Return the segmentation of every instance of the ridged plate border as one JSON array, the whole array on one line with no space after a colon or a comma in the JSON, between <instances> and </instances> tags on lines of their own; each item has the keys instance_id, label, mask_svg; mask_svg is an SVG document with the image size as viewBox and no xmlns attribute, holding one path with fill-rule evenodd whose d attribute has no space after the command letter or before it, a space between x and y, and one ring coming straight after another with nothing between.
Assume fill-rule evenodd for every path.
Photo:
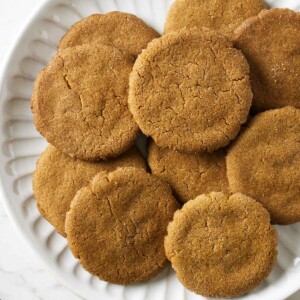
<instances>
[{"instance_id":1,"label":"ridged plate border","mask_svg":"<svg viewBox=\"0 0 300 300\"><path fill-rule=\"evenodd\" d=\"M181 300L206 299L186 291L178 281L173 271L169 268L157 277L147 283L126 287L105 283L85 272L71 254L67 246L66 240L56 233L52 227L40 216L36 208L31 186L32 175L37 157L45 149L46 143L34 129L29 101L35 76L55 52L57 42L71 24L83 17L96 12L105 12L116 10L132 13L137 15L161 33L166 13L173 0L47 0L42 3L30 19L14 45L3 72L1 85L0 118L1 127L0 142L0 172L1 176L0 195L8 214L18 230L30 247L45 263L49 270L55 274L57 278L77 294L87 299L122 299ZM291 226L277 227L280 239L278 262L269 278L255 290L240 299L284 299L300 288L300 223ZM280 7L288 7L300 11L300 3L296 0L268 0L269 6Z\"/></svg>"}]
</instances>

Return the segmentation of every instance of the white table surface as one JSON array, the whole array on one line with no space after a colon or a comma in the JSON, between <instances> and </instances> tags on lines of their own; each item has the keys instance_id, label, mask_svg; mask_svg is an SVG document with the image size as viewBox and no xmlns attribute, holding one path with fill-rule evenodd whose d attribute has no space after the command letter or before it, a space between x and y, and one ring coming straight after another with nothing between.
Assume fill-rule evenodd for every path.
<instances>
[{"instance_id":1,"label":"white table surface","mask_svg":"<svg viewBox=\"0 0 300 300\"><path fill-rule=\"evenodd\" d=\"M37 258L33 254L26 246L23 242L21 238L16 232L13 226L5 213L0 201L0 300L81 300L66 288L56 281L54 276L45 269L43 263ZM0 0L0 68L2 68L3 61L12 44L18 32L28 17L35 7L41 0ZM298 293L288 299L290 300L300 300L300 291Z\"/></svg>"}]
</instances>

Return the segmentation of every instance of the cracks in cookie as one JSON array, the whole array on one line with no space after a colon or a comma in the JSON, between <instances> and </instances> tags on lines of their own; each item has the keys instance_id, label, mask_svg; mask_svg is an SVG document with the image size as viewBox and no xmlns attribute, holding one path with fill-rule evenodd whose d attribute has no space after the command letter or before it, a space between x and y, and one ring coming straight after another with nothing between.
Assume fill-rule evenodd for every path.
<instances>
[{"instance_id":1,"label":"cracks in cookie","mask_svg":"<svg viewBox=\"0 0 300 300\"><path fill-rule=\"evenodd\" d=\"M227 134L221 129L219 128L218 130L217 128L215 129L218 133L219 131L228 141L229 143L231 140Z\"/></svg>"},{"instance_id":2,"label":"cracks in cookie","mask_svg":"<svg viewBox=\"0 0 300 300\"><path fill-rule=\"evenodd\" d=\"M207 172L208 174L208 170L202 170L204 171L198 170L196 170L197 174L199 174L200 178L201 181L203 175L204 176Z\"/></svg>"},{"instance_id":3,"label":"cracks in cookie","mask_svg":"<svg viewBox=\"0 0 300 300\"><path fill-rule=\"evenodd\" d=\"M111 203L109 199L107 199L107 202L108 206L111 216L117 219L117 221L121 222L116 218L116 217L114 213L113 212Z\"/></svg>"},{"instance_id":4,"label":"cracks in cookie","mask_svg":"<svg viewBox=\"0 0 300 300\"><path fill-rule=\"evenodd\" d=\"M65 82L70 90L72 90L71 86L67 78L67 74L64 74L63 77Z\"/></svg>"},{"instance_id":5,"label":"cracks in cookie","mask_svg":"<svg viewBox=\"0 0 300 300\"><path fill-rule=\"evenodd\" d=\"M176 84L175 82L175 84L177 87L181 95L182 99L184 102L185 103L184 99L185 99L184 95L183 94L183 90L182 92L181 85L183 84Z\"/></svg>"},{"instance_id":6,"label":"cracks in cookie","mask_svg":"<svg viewBox=\"0 0 300 300\"><path fill-rule=\"evenodd\" d=\"M244 81L244 80L249 78L249 75L248 74L240 78L232 79L230 80L233 82L239 82Z\"/></svg>"},{"instance_id":7,"label":"cracks in cookie","mask_svg":"<svg viewBox=\"0 0 300 300\"><path fill-rule=\"evenodd\" d=\"M177 137L180 137L180 133L184 131L195 133L188 129L192 127L188 125L191 119L198 119L202 117L203 127L213 127L209 119L196 112L188 116L189 112L188 105L191 101L194 107L202 108L201 99L203 96L198 98L193 96L202 91L204 95L209 95L203 100L216 99L214 105L220 105L217 100L229 98L230 102L238 104L237 106L244 106L245 102L242 92L240 97L238 90L243 87L243 83L239 84L240 81L246 81L248 77L243 70L243 66L238 65L231 69L231 64L228 65L224 60L222 49L218 50L217 46L206 45L209 57L199 62L183 57L184 61L184 65L179 65L171 61L164 62L156 61L151 56L147 61L148 63L147 68L152 68L153 72L149 72L150 76L145 76L145 71L141 68L135 70L136 77L140 78L149 85L154 82L160 87L157 90L161 91L161 88L168 89L172 92L172 97L177 97L179 101L166 104L165 110L169 110L167 120L171 123L173 128L181 129ZM172 69L176 69L176 73L181 76L179 80L175 78L170 86L164 86L164 82L160 80L160 75L167 73L165 64L171 65ZM160 104L165 95L153 92L149 90L150 96L143 90L139 89L134 91L135 97L140 96L140 99L146 98L145 102L149 103L148 98L152 100L158 99ZM217 83L207 87L210 78L215 75L215 69L210 70L209 60L215 62L219 67L223 82L221 85ZM162 120L156 121L147 119L146 126L153 127L160 127ZM230 131L220 128L215 130L222 133L229 142L232 139ZM138 110L143 109L143 115L146 115L153 110L146 105L138 105ZM168 52L170 57L180 58L177 51L173 50ZM172 131L167 127L160 130L169 139L168 133ZM236 126L230 117L229 122L224 119L225 126ZM205 140L201 140L204 137L198 136L197 139L205 149ZM193 84L188 86L183 83L185 79L193 80ZM179 145L177 138L173 136L174 140L174 144ZM174 49L181 43L179 42L171 48ZM193 76L192 70L197 72L197 76ZM212 38L211 42L215 44L215 42ZM189 64L192 71L189 70ZM178 119L174 119L175 115ZM172 70L171 75L174 75Z\"/></svg>"},{"instance_id":8,"label":"cracks in cookie","mask_svg":"<svg viewBox=\"0 0 300 300\"><path fill-rule=\"evenodd\" d=\"M141 229L141 224L135 222L134 218L130 217L129 215L128 220L133 226L133 228L126 225L126 222L121 222L121 220L117 219L116 216L113 211L112 207L112 203L107 198L109 207L112 216L116 219L125 230L126 232L126 236L123 241L123 245L124 249L127 248L132 249L129 251L134 251L136 256L145 258L147 260L149 259L148 255L141 251L139 244L139 236L140 234L143 240L144 236L143 238L144 235L143 232L139 233L139 229ZM144 228L146 231L147 238L149 239L150 235L147 228ZM136 198L143 191L139 191L135 197ZM125 257L123 263L126 265L127 261ZM133 183L134 187L135 186L137 185ZM141 271L145 273L145 270ZM119 195L118 198L120 197Z\"/></svg>"},{"instance_id":9,"label":"cracks in cookie","mask_svg":"<svg viewBox=\"0 0 300 300\"><path fill-rule=\"evenodd\" d=\"M59 53L58 56L61 60L63 65L63 71L64 69L63 77L64 81L66 84L69 90L73 93L79 98L81 105L81 110L84 107L83 102L81 95L77 93L74 89L75 88L72 88L70 81L68 79L68 74L67 69L65 65L65 62L63 58Z\"/></svg>"}]
</instances>

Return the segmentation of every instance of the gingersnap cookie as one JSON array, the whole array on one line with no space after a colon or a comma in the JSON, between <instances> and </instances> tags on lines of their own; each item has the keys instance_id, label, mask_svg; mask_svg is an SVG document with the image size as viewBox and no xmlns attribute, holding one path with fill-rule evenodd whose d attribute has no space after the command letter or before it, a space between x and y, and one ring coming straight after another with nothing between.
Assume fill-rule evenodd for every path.
<instances>
[{"instance_id":1,"label":"gingersnap cookie","mask_svg":"<svg viewBox=\"0 0 300 300\"><path fill-rule=\"evenodd\" d=\"M68 32L64 35L59 44L59 49L63 49L89 43L99 43L112 46L125 51L136 57L147 45L152 39L159 37L159 34L140 19L131 14L115 11L105 14L94 14L74 24Z\"/></svg>"},{"instance_id":2,"label":"gingersnap cookie","mask_svg":"<svg viewBox=\"0 0 300 300\"><path fill-rule=\"evenodd\" d=\"M229 150L227 158L227 171L230 189L233 192L239 192L247 194L263 204L266 209L270 212L272 222L280 224L289 224L300 221L300 153L299 133L300 131L300 110L292 107L286 107L280 109L272 110L259 114L253 118L247 127L238 138Z\"/></svg>"},{"instance_id":3,"label":"gingersnap cookie","mask_svg":"<svg viewBox=\"0 0 300 300\"><path fill-rule=\"evenodd\" d=\"M192 28L196 27L200 28L205 27L219 32L228 37L232 37L234 30L245 20L250 17L255 16L263 9L267 7L262 0L218 0L214 1L208 0L176 0L171 7L167 15L164 32L176 31L182 28Z\"/></svg>"},{"instance_id":4,"label":"gingersnap cookie","mask_svg":"<svg viewBox=\"0 0 300 300\"><path fill-rule=\"evenodd\" d=\"M106 175L102 174L96 176L89 185L79 190L71 204L71 208L67 215L65 227L70 248L75 257L79 259L81 264L87 271L103 280L113 283L122 284L131 284L145 280L153 276L163 269L167 263L164 248L164 237L167 232L167 225L171 220L178 205L172 194L171 189L167 184L157 177L149 174L143 169L127 168L120 168Z\"/></svg>"},{"instance_id":5,"label":"gingersnap cookie","mask_svg":"<svg viewBox=\"0 0 300 300\"><path fill-rule=\"evenodd\" d=\"M150 142L148 150L149 154L148 159L148 163L153 174L161 178L169 183L178 199L183 202L193 199L199 195L213 191L220 192L228 192L228 182L226 172L225 153L222 149L212 153L186 153L180 152L166 148L159 148L154 142Z\"/></svg>"},{"instance_id":6,"label":"gingersnap cookie","mask_svg":"<svg viewBox=\"0 0 300 300\"><path fill-rule=\"evenodd\" d=\"M262 111L291 105L300 108L300 91L299 87L300 65L300 58L299 54L300 42L300 14L288 9L280 9L274 8L270 10L264 10L256 17L251 18L245 21L235 32L235 46L242 51L248 60L251 71L250 75L254 97L253 102L253 108L257 111Z\"/></svg>"},{"instance_id":7,"label":"gingersnap cookie","mask_svg":"<svg viewBox=\"0 0 300 300\"><path fill-rule=\"evenodd\" d=\"M83 45L59 51L36 79L32 99L32 108L36 128L50 143L66 154L85 160L94 160L105 159L118 156L130 148L133 144L138 133L138 127L128 109L128 77L133 65L133 58L110 46L85 44Z\"/></svg>"},{"instance_id":8,"label":"gingersnap cookie","mask_svg":"<svg viewBox=\"0 0 300 300\"><path fill-rule=\"evenodd\" d=\"M249 70L247 62L242 53L233 47L231 42L219 34L207 29L198 29L190 30L184 29L177 32L168 33L149 43L147 47L138 58L130 75L129 92L129 108L144 134L151 137L160 146L186 152L192 152L213 151L225 146L237 135L241 125L246 121L252 100L252 94L249 79Z\"/></svg>"},{"instance_id":9,"label":"gingersnap cookie","mask_svg":"<svg viewBox=\"0 0 300 300\"><path fill-rule=\"evenodd\" d=\"M134 147L119 157L108 161L90 162L84 161L69 157L68 155L64 154L53 146L49 145L39 158L33 178L33 189L38 208L40 212L56 229L61 235L66 236L64 227L66 214L70 207L70 204L76 192L82 187L88 184L91 179L97 174L102 171L112 171L120 167L125 167L129 166L146 169L146 165L141 155L135 147Z\"/></svg>"},{"instance_id":10,"label":"gingersnap cookie","mask_svg":"<svg viewBox=\"0 0 300 300\"><path fill-rule=\"evenodd\" d=\"M182 209L177 211L174 216L174 220L168 225L168 234L165 239L166 254L172 264L178 278L186 288L205 297L223 298L238 296L246 293L255 287L269 275L276 261L277 251L277 233L270 223L269 213L262 205L251 198L239 193L230 196L222 193L212 193L201 195L185 204Z\"/></svg>"}]
</instances>

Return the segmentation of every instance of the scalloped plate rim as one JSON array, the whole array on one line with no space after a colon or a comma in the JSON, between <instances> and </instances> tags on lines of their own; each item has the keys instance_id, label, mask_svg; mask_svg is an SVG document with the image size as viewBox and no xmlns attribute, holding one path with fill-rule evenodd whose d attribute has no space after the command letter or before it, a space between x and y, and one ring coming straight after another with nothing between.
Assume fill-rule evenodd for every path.
<instances>
[{"instance_id":1,"label":"scalloped plate rim","mask_svg":"<svg viewBox=\"0 0 300 300\"><path fill-rule=\"evenodd\" d=\"M27 228L22 226L22 219L18 217L18 212L13 209L13 204L10 204L9 197L4 182L3 165L0 163L0 199L3 205L5 211L12 223L14 228L18 235L30 251L37 256L39 260L45 267L47 271L63 285L79 297L83 297L75 290L67 282L60 273L58 268L50 262L48 256L43 251L39 250L39 246L35 239L28 230ZM46 5L53 5L55 0L42 0L31 13L26 20L21 30L19 30L12 44L7 51L1 68L0 79L0 109L3 110L3 87L5 83L4 75L8 73L9 66L17 50L17 46L19 46L25 34L33 22L39 17L39 13L46 9ZM0 145L3 145L3 129L1 126ZM0 162L2 161L4 154L0 150Z\"/></svg>"}]
</instances>

